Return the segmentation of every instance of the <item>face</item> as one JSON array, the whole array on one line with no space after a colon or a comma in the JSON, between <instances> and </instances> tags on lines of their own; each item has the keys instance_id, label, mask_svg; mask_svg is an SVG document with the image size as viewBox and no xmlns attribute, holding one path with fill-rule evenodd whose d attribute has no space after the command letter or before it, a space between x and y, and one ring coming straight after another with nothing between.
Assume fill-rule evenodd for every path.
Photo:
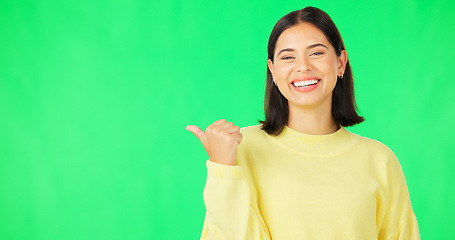
<instances>
[{"instance_id":1,"label":"face","mask_svg":"<svg viewBox=\"0 0 455 240\"><path fill-rule=\"evenodd\" d=\"M268 66L277 85L280 91L288 101L290 110L296 107L303 107L305 108L331 105L332 101L332 93L337 81L337 76L341 76L344 72L347 60L346 50L342 50L342 54L338 57L333 47L327 39L322 31L310 23L305 22L296 25L284 31L279 37L276 43L274 57L274 61L268 60Z\"/></svg>"}]
</instances>

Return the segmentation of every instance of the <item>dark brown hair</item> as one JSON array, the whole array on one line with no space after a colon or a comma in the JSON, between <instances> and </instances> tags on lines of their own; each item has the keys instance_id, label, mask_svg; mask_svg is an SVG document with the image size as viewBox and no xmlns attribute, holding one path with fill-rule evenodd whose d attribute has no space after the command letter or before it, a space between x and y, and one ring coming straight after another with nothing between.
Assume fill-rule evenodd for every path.
<instances>
[{"instance_id":1,"label":"dark brown hair","mask_svg":"<svg viewBox=\"0 0 455 240\"><path fill-rule=\"evenodd\" d=\"M318 8L312 7L306 7L306 8L288 13L277 22L272 31L268 43L268 59L274 62L274 53L277 40L282 33L287 29L302 22L307 22L312 24L322 31L335 50L337 56L341 56L341 51L345 49L343 41L337 28L328 14ZM357 107L355 102L353 81L353 77L349 61L347 61L344 76L342 80L337 77L337 82L333 91L332 102L332 113L335 123L342 126L351 126L363 122L365 119L357 114ZM281 132L288 120L289 110L288 102L273 82L273 78L269 69L267 68L266 86L264 107L265 113L265 121L260 121L263 130L270 134L277 135Z\"/></svg>"}]
</instances>

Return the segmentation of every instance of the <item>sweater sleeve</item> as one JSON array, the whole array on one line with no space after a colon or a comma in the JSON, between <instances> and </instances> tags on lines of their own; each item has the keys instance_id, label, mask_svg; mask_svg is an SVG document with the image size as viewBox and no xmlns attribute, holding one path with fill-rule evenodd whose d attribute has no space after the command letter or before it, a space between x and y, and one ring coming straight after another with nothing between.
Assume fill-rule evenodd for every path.
<instances>
[{"instance_id":1,"label":"sweater sleeve","mask_svg":"<svg viewBox=\"0 0 455 240\"><path fill-rule=\"evenodd\" d=\"M379 240L420 240L419 230L417 221L411 205L410 198L404 175L400 163L392 152L392 157L389 158L387 169L387 184L388 188L387 195L385 199L384 207L386 210L379 232Z\"/></svg>"},{"instance_id":2,"label":"sweater sleeve","mask_svg":"<svg viewBox=\"0 0 455 240\"><path fill-rule=\"evenodd\" d=\"M254 208L251 207L251 194L249 185L245 175L244 170L241 166L229 166L213 162L209 160L207 162L207 182L204 191L204 201L207 209L202 233L201 240L269 240L270 238L263 223L258 217Z\"/></svg>"}]
</instances>

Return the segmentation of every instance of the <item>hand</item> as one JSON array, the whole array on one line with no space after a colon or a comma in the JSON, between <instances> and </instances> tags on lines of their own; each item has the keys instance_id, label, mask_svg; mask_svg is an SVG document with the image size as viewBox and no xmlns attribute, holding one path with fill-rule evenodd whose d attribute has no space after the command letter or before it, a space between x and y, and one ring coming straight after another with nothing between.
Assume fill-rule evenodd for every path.
<instances>
[{"instance_id":1,"label":"hand","mask_svg":"<svg viewBox=\"0 0 455 240\"><path fill-rule=\"evenodd\" d=\"M238 126L236 126L231 122L230 123L223 119L216 121L206 128L205 132L198 127L194 125L188 125L185 129L191 132L199 139L203 146L209 156L210 160L217 163L229 165L236 165L237 147L240 143L243 137Z\"/></svg>"}]
</instances>

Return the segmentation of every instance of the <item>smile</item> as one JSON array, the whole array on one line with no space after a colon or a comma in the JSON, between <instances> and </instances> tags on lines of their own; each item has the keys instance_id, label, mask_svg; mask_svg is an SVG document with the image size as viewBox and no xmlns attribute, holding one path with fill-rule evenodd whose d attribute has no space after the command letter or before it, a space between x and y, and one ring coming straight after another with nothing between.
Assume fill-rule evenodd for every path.
<instances>
[{"instance_id":1,"label":"smile","mask_svg":"<svg viewBox=\"0 0 455 240\"><path fill-rule=\"evenodd\" d=\"M321 80L319 79L311 79L307 80L301 80L293 81L291 84L295 90L299 91L300 92L309 92L313 90L318 87Z\"/></svg>"},{"instance_id":2,"label":"smile","mask_svg":"<svg viewBox=\"0 0 455 240\"><path fill-rule=\"evenodd\" d=\"M293 87L306 87L317 84L320 80L311 79L313 80L299 81L295 81L291 83L295 86Z\"/></svg>"}]
</instances>

